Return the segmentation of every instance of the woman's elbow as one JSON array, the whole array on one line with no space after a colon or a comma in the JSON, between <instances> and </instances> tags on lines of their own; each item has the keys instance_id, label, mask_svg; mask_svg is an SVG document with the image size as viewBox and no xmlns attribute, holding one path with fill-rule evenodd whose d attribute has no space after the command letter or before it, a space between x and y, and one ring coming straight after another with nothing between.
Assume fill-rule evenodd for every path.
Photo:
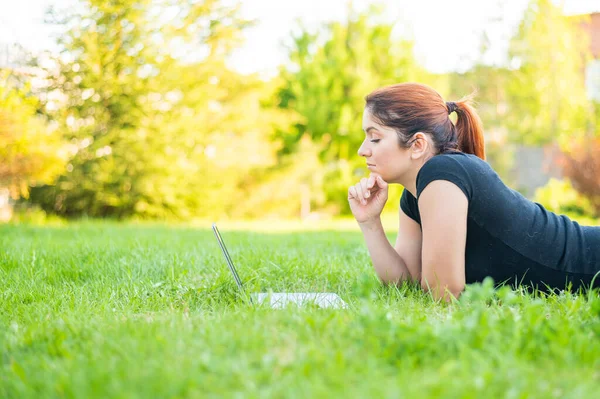
<instances>
[{"instance_id":1,"label":"woman's elbow","mask_svg":"<svg viewBox=\"0 0 600 399\"><path fill-rule=\"evenodd\" d=\"M405 281L414 281L414 278L409 274L411 273L402 273L398 275L378 275L378 277L380 281L383 285L399 285L403 283Z\"/></svg>"},{"instance_id":2,"label":"woman's elbow","mask_svg":"<svg viewBox=\"0 0 600 399\"><path fill-rule=\"evenodd\" d=\"M433 286L429 284L425 280L421 280L421 287L424 292L430 292L435 300L444 299L447 303L454 299L458 299L462 292L464 291L465 285L464 283L448 284L441 284Z\"/></svg>"}]
</instances>

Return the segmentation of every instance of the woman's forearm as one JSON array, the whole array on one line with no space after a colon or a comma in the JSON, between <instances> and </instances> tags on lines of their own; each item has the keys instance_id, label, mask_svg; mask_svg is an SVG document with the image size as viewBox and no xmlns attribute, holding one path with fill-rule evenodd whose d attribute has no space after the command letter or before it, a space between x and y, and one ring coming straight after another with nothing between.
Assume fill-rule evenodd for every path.
<instances>
[{"instance_id":1,"label":"woman's forearm","mask_svg":"<svg viewBox=\"0 0 600 399\"><path fill-rule=\"evenodd\" d=\"M392 246L386 236L379 218L375 221L363 223L358 223L363 233L374 268L380 280L384 283L398 283L404 280L411 280L411 276L405 263L400 256Z\"/></svg>"}]
</instances>

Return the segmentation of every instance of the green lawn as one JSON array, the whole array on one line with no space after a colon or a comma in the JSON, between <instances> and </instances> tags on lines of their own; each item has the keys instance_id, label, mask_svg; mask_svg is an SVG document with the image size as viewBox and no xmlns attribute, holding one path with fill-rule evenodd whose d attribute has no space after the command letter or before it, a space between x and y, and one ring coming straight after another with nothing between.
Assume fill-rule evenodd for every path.
<instances>
[{"instance_id":1,"label":"green lawn","mask_svg":"<svg viewBox=\"0 0 600 399\"><path fill-rule=\"evenodd\" d=\"M383 287L377 282L358 226L347 224L336 230L285 231L270 222L235 230L225 224L220 229L249 291L336 291L350 306L344 310L289 307L283 310L249 307L236 295L237 289L210 230L203 227L83 222L52 227L0 225L0 352L0 398L71 397L75 398L226 397L418 397L588 398L600 396L600 298L597 292L587 296L564 295L540 298L504 289L495 292L489 284L470 286L457 304L437 304L415 287Z\"/></svg>"}]
</instances>

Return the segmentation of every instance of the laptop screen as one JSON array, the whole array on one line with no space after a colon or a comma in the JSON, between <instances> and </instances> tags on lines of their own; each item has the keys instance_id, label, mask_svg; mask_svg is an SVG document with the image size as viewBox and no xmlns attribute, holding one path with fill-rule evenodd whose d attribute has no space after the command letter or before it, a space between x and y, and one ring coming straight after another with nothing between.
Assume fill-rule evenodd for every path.
<instances>
[{"instance_id":1,"label":"laptop screen","mask_svg":"<svg viewBox=\"0 0 600 399\"><path fill-rule=\"evenodd\" d=\"M239 277L223 240L218 230L216 223L213 223L212 226L213 231L221 249L223 254L230 269L239 288L244 295L245 293L241 280Z\"/></svg>"}]
</instances>

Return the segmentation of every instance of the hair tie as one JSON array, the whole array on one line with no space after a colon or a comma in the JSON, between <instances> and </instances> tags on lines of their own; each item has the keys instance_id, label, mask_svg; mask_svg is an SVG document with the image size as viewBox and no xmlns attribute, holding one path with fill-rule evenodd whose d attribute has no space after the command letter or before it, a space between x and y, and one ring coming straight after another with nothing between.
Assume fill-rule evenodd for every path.
<instances>
[{"instance_id":1,"label":"hair tie","mask_svg":"<svg viewBox=\"0 0 600 399\"><path fill-rule=\"evenodd\" d=\"M446 105L448 109L448 114L449 114L456 111L458 108L457 104L454 102L446 102Z\"/></svg>"}]
</instances>

